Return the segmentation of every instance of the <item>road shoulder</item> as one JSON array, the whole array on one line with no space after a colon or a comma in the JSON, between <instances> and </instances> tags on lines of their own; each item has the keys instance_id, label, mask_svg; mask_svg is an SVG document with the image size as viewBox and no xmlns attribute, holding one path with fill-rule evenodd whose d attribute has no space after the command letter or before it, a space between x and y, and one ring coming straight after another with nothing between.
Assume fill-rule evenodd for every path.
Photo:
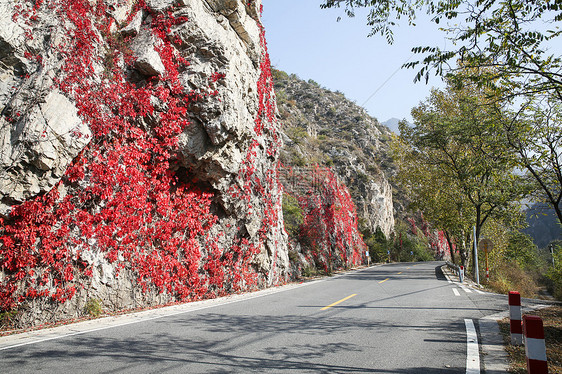
<instances>
[{"instance_id":1,"label":"road shoulder","mask_svg":"<svg viewBox=\"0 0 562 374\"><path fill-rule=\"evenodd\" d=\"M507 353L504 348L504 342L497 321L502 319L509 313L505 312L500 313L484 317L478 320L481 343L481 353L484 369L484 373L489 374L506 373L509 367L509 362Z\"/></svg>"}]
</instances>

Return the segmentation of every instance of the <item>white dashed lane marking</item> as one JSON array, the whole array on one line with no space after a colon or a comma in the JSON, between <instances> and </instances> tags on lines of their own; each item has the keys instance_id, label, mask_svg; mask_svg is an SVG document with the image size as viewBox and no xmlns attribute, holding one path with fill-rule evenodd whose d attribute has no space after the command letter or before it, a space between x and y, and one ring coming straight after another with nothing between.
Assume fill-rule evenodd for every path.
<instances>
[{"instance_id":1,"label":"white dashed lane marking","mask_svg":"<svg viewBox=\"0 0 562 374\"><path fill-rule=\"evenodd\" d=\"M470 289L463 285L458 285L467 293L472 293L472 291Z\"/></svg>"}]
</instances>

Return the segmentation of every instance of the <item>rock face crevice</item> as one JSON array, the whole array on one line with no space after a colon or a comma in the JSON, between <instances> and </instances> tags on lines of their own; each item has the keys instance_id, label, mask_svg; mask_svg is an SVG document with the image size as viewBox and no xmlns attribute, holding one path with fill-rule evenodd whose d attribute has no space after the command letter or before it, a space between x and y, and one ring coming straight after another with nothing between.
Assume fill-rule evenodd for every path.
<instances>
[{"instance_id":1,"label":"rock face crevice","mask_svg":"<svg viewBox=\"0 0 562 374\"><path fill-rule=\"evenodd\" d=\"M24 326L82 315L88 300L99 299L106 310L135 308L214 296L286 281L288 267L287 238L282 226L281 187L277 179L280 123L271 115L276 109L260 17L261 1L225 0L106 0L101 2L56 0L45 3L0 1L0 212L3 222L0 244L2 267L0 271L1 309L18 311L17 324ZM128 209L122 198L140 206L130 212L129 222L115 209ZM168 182L158 184L160 190L151 190L149 177L157 173ZM26 209L39 209L39 216L48 218L49 223L34 221ZM68 48L80 42L85 34L87 43L73 55ZM84 23L64 16L67 8L83 17ZM201 213L201 220L189 218L191 209ZM200 204L192 207L178 206L180 200ZM35 240L27 240L22 234L23 226ZM172 218L184 214L184 227ZM106 177L109 186L95 184ZM165 268L173 260L177 270ZM145 237L142 248L133 244ZM122 95L131 95L131 106ZM17 250L22 261L14 260ZM139 159L137 168L130 160ZM147 197L138 191L146 189ZM85 32L80 25L89 25Z\"/></svg>"}]
</instances>

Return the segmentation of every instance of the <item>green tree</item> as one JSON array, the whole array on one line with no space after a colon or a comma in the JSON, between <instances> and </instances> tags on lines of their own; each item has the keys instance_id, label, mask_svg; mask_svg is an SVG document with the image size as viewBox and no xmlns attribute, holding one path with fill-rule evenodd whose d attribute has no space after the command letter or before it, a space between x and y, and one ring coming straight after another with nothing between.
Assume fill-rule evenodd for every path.
<instances>
[{"instance_id":1,"label":"green tree","mask_svg":"<svg viewBox=\"0 0 562 374\"><path fill-rule=\"evenodd\" d=\"M509 144L518 154L521 168L527 171L527 176L531 182L535 184L534 200L546 203L555 210L560 225L562 222L562 103L555 98L547 96L535 96L527 101L518 112L513 114L510 120L504 122L504 133Z\"/></svg>"},{"instance_id":2,"label":"green tree","mask_svg":"<svg viewBox=\"0 0 562 374\"><path fill-rule=\"evenodd\" d=\"M283 196L282 205L284 221L285 229L291 238L295 238L299 235L301 226L303 224L304 220L302 208L301 208L297 199L293 196L285 193Z\"/></svg>"},{"instance_id":3,"label":"green tree","mask_svg":"<svg viewBox=\"0 0 562 374\"><path fill-rule=\"evenodd\" d=\"M516 163L515 156L497 129L502 126L502 114L497 112L490 104L486 89L474 85L461 87L456 86L453 79L449 79L445 91L433 90L428 100L412 110L415 125L411 128L401 123L399 145L393 147L398 151L396 156L400 169L400 181L410 192L414 207L423 210L426 216L436 226L455 236L460 241L462 262L465 266L470 252L470 241L471 226L476 226L476 241L480 236L483 226L488 219L508 214L516 208L516 202L526 193L522 179L515 174Z\"/></svg>"},{"instance_id":4,"label":"green tree","mask_svg":"<svg viewBox=\"0 0 562 374\"><path fill-rule=\"evenodd\" d=\"M466 264L470 239L470 227L473 221L472 212L469 202L461 191L455 180L449 179L442 175L438 177L440 170L437 165L419 162L420 157L418 152L412 148L412 144L403 137L397 137L391 143L391 148L397 166L400 171L395 178L404 193L412 199L409 204L409 209L413 212L420 211L424 212L424 218L434 226L444 231L450 248L456 247L460 249L461 264ZM452 253L454 262L454 253Z\"/></svg>"},{"instance_id":5,"label":"green tree","mask_svg":"<svg viewBox=\"0 0 562 374\"><path fill-rule=\"evenodd\" d=\"M504 256L509 260L513 260L518 264L521 269L532 270L539 268L540 262L538 249L531 237L519 231L510 231L508 244Z\"/></svg>"}]
</instances>

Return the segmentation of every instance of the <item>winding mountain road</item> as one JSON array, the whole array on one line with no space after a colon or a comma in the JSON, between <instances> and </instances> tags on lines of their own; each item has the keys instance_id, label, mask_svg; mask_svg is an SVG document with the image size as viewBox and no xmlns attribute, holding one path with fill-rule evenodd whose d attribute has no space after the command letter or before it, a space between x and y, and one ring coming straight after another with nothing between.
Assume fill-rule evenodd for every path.
<instances>
[{"instance_id":1,"label":"winding mountain road","mask_svg":"<svg viewBox=\"0 0 562 374\"><path fill-rule=\"evenodd\" d=\"M478 319L506 310L507 297L499 295L484 293L447 281L441 271L442 262L390 264L368 268L317 281L248 294L117 317L106 318L63 327L0 338L0 373L250 373L481 373L478 351Z\"/></svg>"}]
</instances>

